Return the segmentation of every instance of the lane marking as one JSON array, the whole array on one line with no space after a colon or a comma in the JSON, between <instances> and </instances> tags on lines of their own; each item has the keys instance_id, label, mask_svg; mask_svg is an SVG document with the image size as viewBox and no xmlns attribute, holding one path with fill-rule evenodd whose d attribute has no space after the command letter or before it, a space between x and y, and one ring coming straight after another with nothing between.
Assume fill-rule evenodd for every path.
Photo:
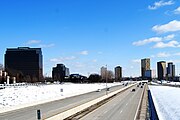
<instances>
[{"instance_id":1,"label":"lane marking","mask_svg":"<svg viewBox=\"0 0 180 120\"><path fill-rule=\"evenodd\" d=\"M104 115L105 114L109 111L105 110L107 111L104 111Z\"/></svg>"},{"instance_id":2,"label":"lane marking","mask_svg":"<svg viewBox=\"0 0 180 120\"><path fill-rule=\"evenodd\" d=\"M122 109L120 112L120 115L123 111Z\"/></svg>"}]
</instances>

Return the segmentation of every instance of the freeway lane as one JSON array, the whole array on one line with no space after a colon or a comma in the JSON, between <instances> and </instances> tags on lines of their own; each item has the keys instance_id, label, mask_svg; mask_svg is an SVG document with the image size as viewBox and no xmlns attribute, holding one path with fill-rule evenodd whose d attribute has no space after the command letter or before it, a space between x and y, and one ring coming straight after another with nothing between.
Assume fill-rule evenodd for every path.
<instances>
[{"instance_id":1,"label":"freeway lane","mask_svg":"<svg viewBox=\"0 0 180 120\"><path fill-rule=\"evenodd\" d=\"M56 115L58 113L65 111L69 109L87 102L99 97L100 97L106 94L105 90L103 90L99 92L93 92L81 95L68 98L54 101L52 102L42 104L34 106L21 109L8 112L4 113L0 113L0 120L34 120L38 119L35 117L37 116L36 113L37 109L40 109L42 114L43 118L47 118L51 116ZM121 86L117 86L110 88L110 92L112 92L119 89L123 88L125 86L119 85Z\"/></svg>"},{"instance_id":2,"label":"freeway lane","mask_svg":"<svg viewBox=\"0 0 180 120\"><path fill-rule=\"evenodd\" d=\"M135 87L132 88L135 88L136 90L135 92L131 92L131 89L129 89L120 94L118 94L115 98L103 105L97 109L91 112L79 120L134 120L134 119L137 109L140 99L141 95L143 91L143 88Z\"/></svg>"}]
</instances>

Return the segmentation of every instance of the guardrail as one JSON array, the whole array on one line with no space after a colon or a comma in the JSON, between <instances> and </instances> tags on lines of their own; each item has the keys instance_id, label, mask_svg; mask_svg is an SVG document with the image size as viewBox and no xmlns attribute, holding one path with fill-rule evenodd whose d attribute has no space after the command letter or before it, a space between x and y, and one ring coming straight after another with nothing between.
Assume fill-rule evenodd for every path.
<instances>
[{"instance_id":1,"label":"guardrail","mask_svg":"<svg viewBox=\"0 0 180 120\"><path fill-rule=\"evenodd\" d=\"M12 87L25 86L37 86L46 85L48 84L40 83L18 83L14 84L0 84L0 88L2 89Z\"/></svg>"},{"instance_id":2,"label":"guardrail","mask_svg":"<svg viewBox=\"0 0 180 120\"><path fill-rule=\"evenodd\" d=\"M132 84L128 86L121 89L108 94L96 99L81 105L75 107L63 112L58 114L46 119L47 120L62 120L71 116L81 111L82 111L87 108L102 101L115 95L116 94L120 93L120 92L125 90L137 84Z\"/></svg>"},{"instance_id":3,"label":"guardrail","mask_svg":"<svg viewBox=\"0 0 180 120\"><path fill-rule=\"evenodd\" d=\"M154 104L152 97L151 92L152 91L148 90L148 94L149 108L149 112L150 120L159 120L156 110Z\"/></svg>"}]
</instances>

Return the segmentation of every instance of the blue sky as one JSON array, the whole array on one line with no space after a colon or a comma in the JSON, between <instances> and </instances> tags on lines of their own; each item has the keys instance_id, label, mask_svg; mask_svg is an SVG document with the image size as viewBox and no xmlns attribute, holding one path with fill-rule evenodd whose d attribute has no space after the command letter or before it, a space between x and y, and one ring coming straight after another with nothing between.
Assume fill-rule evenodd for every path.
<instances>
[{"instance_id":1,"label":"blue sky","mask_svg":"<svg viewBox=\"0 0 180 120\"><path fill-rule=\"evenodd\" d=\"M180 74L180 0L142 0L138 2L134 0L25 0L0 0L0 63L4 63L4 54L7 48L14 48L22 46L33 47L41 47L43 52L44 74L51 75L52 68L58 63L62 63L69 67L71 73L79 73L85 75L93 73L100 73L100 67L107 65L109 70L113 70L118 65L122 66L123 70L123 76L140 76L140 59L145 58L151 58L151 68L156 70L156 62L162 60L175 62L176 68L176 74Z\"/></svg>"}]
</instances>

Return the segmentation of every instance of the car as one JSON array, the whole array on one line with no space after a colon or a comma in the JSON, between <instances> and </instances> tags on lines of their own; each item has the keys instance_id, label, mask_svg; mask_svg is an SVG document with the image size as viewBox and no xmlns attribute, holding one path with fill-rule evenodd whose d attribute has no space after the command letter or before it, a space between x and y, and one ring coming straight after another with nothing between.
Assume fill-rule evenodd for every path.
<instances>
[{"instance_id":1,"label":"car","mask_svg":"<svg viewBox=\"0 0 180 120\"><path fill-rule=\"evenodd\" d=\"M143 88L143 86L140 87Z\"/></svg>"},{"instance_id":2,"label":"car","mask_svg":"<svg viewBox=\"0 0 180 120\"><path fill-rule=\"evenodd\" d=\"M139 85L136 86L139 87Z\"/></svg>"},{"instance_id":3,"label":"car","mask_svg":"<svg viewBox=\"0 0 180 120\"><path fill-rule=\"evenodd\" d=\"M129 84L127 83L124 85L127 86Z\"/></svg>"},{"instance_id":4,"label":"car","mask_svg":"<svg viewBox=\"0 0 180 120\"><path fill-rule=\"evenodd\" d=\"M100 92L101 90L102 89L97 89L96 92Z\"/></svg>"},{"instance_id":5,"label":"car","mask_svg":"<svg viewBox=\"0 0 180 120\"><path fill-rule=\"evenodd\" d=\"M135 89L130 90L133 92L135 92Z\"/></svg>"},{"instance_id":6,"label":"car","mask_svg":"<svg viewBox=\"0 0 180 120\"><path fill-rule=\"evenodd\" d=\"M107 91L111 90L109 89L111 88L107 88Z\"/></svg>"}]
</instances>

